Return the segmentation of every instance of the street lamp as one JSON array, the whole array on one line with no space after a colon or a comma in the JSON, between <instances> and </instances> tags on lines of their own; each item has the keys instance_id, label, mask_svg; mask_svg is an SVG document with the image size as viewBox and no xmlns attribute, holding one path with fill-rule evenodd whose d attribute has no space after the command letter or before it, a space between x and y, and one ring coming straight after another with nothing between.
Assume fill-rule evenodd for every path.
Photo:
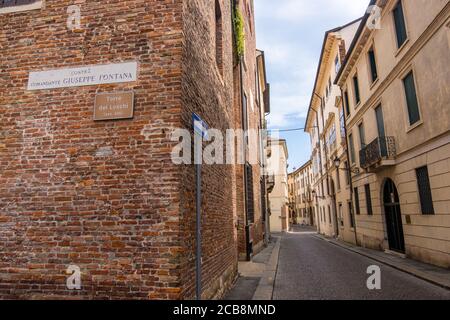
<instances>
[{"instance_id":1,"label":"street lamp","mask_svg":"<svg viewBox=\"0 0 450 320\"><path fill-rule=\"evenodd\" d=\"M344 168L340 168L341 161L339 157L336 156L333 161L334 165L337 169L345 170L346 171L350 171L350 172L355 174L359 174L360 172L359 168L347 168L349 167Z\"/></svg>"}]
</instances>

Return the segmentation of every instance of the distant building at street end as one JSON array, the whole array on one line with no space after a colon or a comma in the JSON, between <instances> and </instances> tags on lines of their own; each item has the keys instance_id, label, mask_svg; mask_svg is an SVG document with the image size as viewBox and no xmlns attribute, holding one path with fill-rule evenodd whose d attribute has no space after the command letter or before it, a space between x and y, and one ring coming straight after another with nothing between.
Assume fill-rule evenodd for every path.
<instances>
[{"instance_id":1,"label":"distant building at street end","mask_svg":"<svg viewBox=\"0 0 450 320\"><path fill-rule=\"evenodd\" d=\"M314 226L315 224L312 191L312 186L313 176L312 172L311 161L308 162L288 175L289 197L289 209L290 223L292 224L309 225Z\"/></svg>"},{"instance_id":2,"label":"distant building at street end","mask_svg":"<svg viewBox=\"0 0 450 320\"><path fill-rule=\"evenodd\" d=\"M288 205L289 201L288 194L288 181L287 168L288 152L286 140L280 139L269 139L270 156L268 159L268 164L267 169L269 176L273 176L274 181L274 185L273 189L269 195L270 209L270 232L280 232L288 230L289 222L289 218Z\"/></svg>"}]
</instances>

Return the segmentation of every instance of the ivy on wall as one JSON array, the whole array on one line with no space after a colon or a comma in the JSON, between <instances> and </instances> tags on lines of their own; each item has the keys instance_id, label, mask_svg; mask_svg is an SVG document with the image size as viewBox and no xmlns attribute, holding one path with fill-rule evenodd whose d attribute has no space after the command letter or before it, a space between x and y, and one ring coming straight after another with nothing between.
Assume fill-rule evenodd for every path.
<instances>
[{"instance_id":1,"label":"ivy on wall","mask_svg":"<svg viewBox=\"0 0 450 320\"><path fill-rule=\"evenodd\" d=\"M238 8L237 6L235 10L234 29L235 27L236 42L237 54L240 59L244 54L245 48L245 37L244 20L242 14Z\"/></svg>"}]
</instances>

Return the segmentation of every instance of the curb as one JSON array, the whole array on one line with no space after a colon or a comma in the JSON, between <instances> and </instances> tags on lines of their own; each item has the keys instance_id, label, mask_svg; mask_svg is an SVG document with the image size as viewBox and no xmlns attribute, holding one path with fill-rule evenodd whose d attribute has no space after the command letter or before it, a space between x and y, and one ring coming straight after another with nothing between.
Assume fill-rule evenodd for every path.
<instances>
[{"instance_id":1,"label":"curb","mask_svg":"<svg viewBox=\"0 0 450 320\"><path fill-rule=\"evenodd\" d=\"M279 254L281 241L281 237L279 237L276 243L272 252L268 263L262 276L260 280L257 288L253 296L252 300L272 300L272 295L273 295L275 279L277 271Z\"/></svg>"},{"instance_id":2,"label":"curb","mask_svg":"<svg viewBox=\"0 0 450 320\"><path fill-rule=\"evenodd\" d=\"M450 290L450 281L443 282L442 280L434 276L428 274L419 270L393 262L387 259L384 259L356 249L348 245L339 242L335 240L328 239L322 236L316 235L315 237L322 240L329 242L329 243L368 258L378 262L382 263L395 269L416 277L420 279L428 282L448 290Z\"/></svg>"}]
</instances>

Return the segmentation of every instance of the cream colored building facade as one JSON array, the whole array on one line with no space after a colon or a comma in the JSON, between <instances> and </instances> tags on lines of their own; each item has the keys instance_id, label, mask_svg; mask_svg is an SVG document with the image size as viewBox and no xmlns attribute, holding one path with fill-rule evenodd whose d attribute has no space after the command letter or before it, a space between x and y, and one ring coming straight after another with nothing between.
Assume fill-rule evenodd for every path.
<instances>
[{"instance_id":1,"label":"cream colored building facade","mask_svg":"<svg viewBox=\"0 0 450 320\"><path fill-rule=\"evenodd\" d=\"M288 188L288 178L287 169L288 151L286 141L282 139L277 139L269 138L269 148L270 150L267 162L267 170L269 175L274 177L274 181L275 183L273 189L269 194L270 212L270 232L280 232L288 230L288 205L289 201Z\"/></svg>"},{"instance_id":2,"label":"cream colored building facade","mask_svg":"<svg viewBox=\"0 0 450 320\"><path fill-rule=\"evenodd\" d=\"M306 122L305 129L310 135L312 148L312 165L313 179L312 183L315 217L315 221L319 233L327 236L340 238L346 241L354 242L353 218L351 209L350 180L345 165L347 161L346 150L345 129L343 125L343 111L341 103L341 92L338 86L334 85L334 81L360 23L361 18L344 26L326 31L310 106ZM339 158L341 164L339 169L334 166L334 158Z\"/></svg>"},{"instance_id":3,"label":"cream colored building facade","mask_svg":"<svg viewBox=\"0 0 450 320\"><path fill-rule=\"evenodd\" d=\"M312 184L313 176L312 172L311 161L309 161L288 175L289 189L289 194L290 214L292 223L303 225L314 225L313 205L312 188Z\"/></svg>"},{"instance_id":4,"label":"cream colored building facade","mask_svg":"<svg viewBox=\"0 0 450 320\"><path fill-rule=\"evenodd\" d=\"M346 118L351 164L355 171L359 169L361 173L352 175L358 244L365 247L396 252L421 261L449 268L450 264L450 42L450 2L446 0L389 0L371 2L381 8L381 22L374 28L370 27L371 22L367 14L363 20L336 81L344 93L344 105L347 110Z\"/></svg>"}]
</instances>

